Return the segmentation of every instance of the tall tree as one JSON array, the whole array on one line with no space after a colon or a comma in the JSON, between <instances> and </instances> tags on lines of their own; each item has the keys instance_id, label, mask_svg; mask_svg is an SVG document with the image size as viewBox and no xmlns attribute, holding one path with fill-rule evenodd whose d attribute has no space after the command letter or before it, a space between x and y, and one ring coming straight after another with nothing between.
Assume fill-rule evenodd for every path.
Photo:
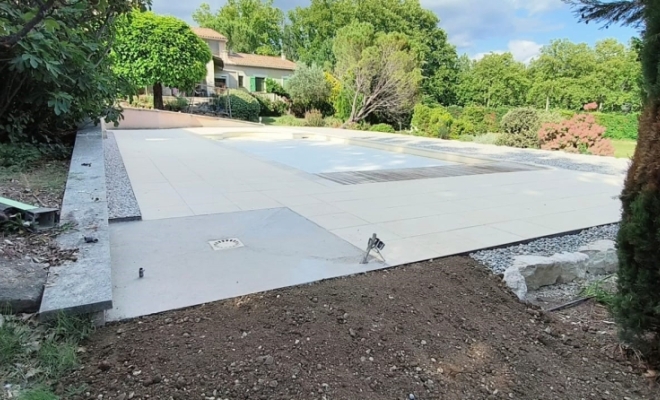
<instances>
[{"instance_id":1,"label":"tall tree","mask_svg":"<svg viewBox=\"0 0 660 400\"><path fill-rule=\"evenodd\" d=\"M399 33L376 33L372 24L355 22L339 30L332 49L337 60L335 74L349 98L351 112L347 122L359 122L373 113L379 113L390 117L410 113L417 99L418 89L422 78L417 55L410 45L406 36Z\"/></svg>"},{"instance_id":2,"label":"tall tree","mask_svg":"<svg viewBox=\"0 0 660 400\"><path fill-rule=\"evenodd\" d=\"M525 104L527 92L529 88L529 82L525 65L514 60L513 55L507 52L502 54L490 53L467 67L463 67L458 91L459 101L463 104L475 104L488 107L511 106L521 106Z\"/></svg>"},{"instance_id":3,"label":"tall tree","mask_svg":"<svg viewBox=\"0 0 660 400\"><path fill-rule=\"evenodd\" d=\"M301 106L306 111L315 108L323 108L322 103L326 102L330 95L331 88L329 83L326 79L323 69L315 65L308 67L305 65L301 65L286 83L285 88L288 92L294 104Z\"/></svg>"},{"instance_id":4,"label":"tall tree","mask_svg":"<svg viewBox=\"0 0 660 400\"><path fill-rule=\"evenodd\" d=\"M644 108L639 124L638 143L629 169L621 196L623 212L618 237L619 268L614 310L616 318L620 325L623 339L648 345L657 352L660 346L660 250L660 75L660 2L652 0L619 1L614 3L591 0L570 1L580 18L586 22L595 21L609 23L616 22L643 27L643 42L641 58L645 89Z\"/></svg>"},{"instance_id":5,"label":"tall tree","mask_svg":"<svg viewBox=\"0 0 660 400\"><path fill-rule=\"evenodd\" d=\"M419 0L312 0L308 7L298 7L288 13L290 23L285 29L285 50L289 56L304 63L323 65L329 70L333 68L336 62L333 52L332 42L338 30L354 22L366 22L371 24L376 32L390 33L397 32L405 34L408 38L409 46L419 54L424 79L423 84L423 92L433 100L452 105L455 99L454 89L457 79L457 56L455 48L448 42L446 34L439 26L438 17L431 11L421 7Z\"/></svg>"},{"instance_id":6,"label":"tall tree","mask_svg":"<svg viewBox=\"0 0 660 400\"><path fill-rule=\"evenodd\" d=\"M111 0L92 2L76 2L61 0L5 0L0 3L0 112L0 142L11 141L39 140L56 141L60 134L75 131L77 122L89 118L96 121L104 117L115 120L119 117L119 109L114 106L119 83L112 74L107 54L115 35L115 20L135 7L143 8L149 5L150 1L136 0Z\"/></svg>"},{"instance_id":7,"label":"tall tree","mask_svg":"<svg viewBox=\"0 0 660 400\"><path fill-rule=\"evenodd\" d=\"M214 15L208 3L203 3L193 14L193 19L199 26L213 29L228 37L228 45L231 50L238 52L275 56L280 54L282 49L281 44L284 16L282 10L273 6L273 0L228 0Z\"/></svg>"},{"instance_id":8,"label":"tall tree","mask_svg":"<svg viewBox=\"0 0 660 400\"><path fill-rule=\"evenodd\" d=\"M185 22L173 17L157 15L151 12L134 12L119 25L116 40L113 46L114 70L116 74L130 83L134 88L148 86L153 86L154 98L154 108L163 110L162 86L177 88L187 91L193 89L207 74L206 64L213 58L208 45L194 33Z\"/></svg>"}]
</instances>

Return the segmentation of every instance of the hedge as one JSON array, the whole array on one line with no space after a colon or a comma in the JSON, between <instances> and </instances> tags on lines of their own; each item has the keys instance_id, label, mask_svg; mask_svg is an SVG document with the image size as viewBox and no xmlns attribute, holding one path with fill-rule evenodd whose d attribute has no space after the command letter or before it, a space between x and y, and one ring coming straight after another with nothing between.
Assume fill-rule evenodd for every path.
<instances>
[{"instance_id":1,"label":"hedge","mask_svg":"<svg viewBox=\"0 0 660 400\"><path fill-rule=\"evenodd\" d=\"M257 99L249 93L242 90L229 90L231 113L232 118L250 121L258 121L261 108Z\"/></svg>"},{"instance_id":2,"label":"hedge","mask_svg":"<svg viewBox=\"0 0 660 400\"><path fill-rule=\"evenodd\" d=\"M638 132L638 122L639 114L635 113L629 114L612 114L594 113L594 115L598 124L604 126L606 130L604 137L614 139L621 139L636 140Z\"/></svg>"},{"instance_id":3,"label":"hedge","mask_svg":"<svg viewBox=\"0 0 660 400\"><path fill-rule=\"evenodd\" d=\"M369 128L369 131L381 132L390 133L395 133L395 129L390 125L385 123L381 123L374 125Z\"/></svg>"}]
</instances>

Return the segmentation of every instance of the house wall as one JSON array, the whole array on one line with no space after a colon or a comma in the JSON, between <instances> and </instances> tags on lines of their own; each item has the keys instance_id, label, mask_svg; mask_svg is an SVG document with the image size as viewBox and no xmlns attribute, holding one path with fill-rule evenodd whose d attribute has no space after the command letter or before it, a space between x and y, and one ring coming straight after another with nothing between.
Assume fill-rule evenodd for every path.
<instances>
[{"instance_id":1,"label":"house wall","mask_svg":"<svg viewBox=\"0 0 660 400\"><path fill-rule=\"evenodd\" d=\"M226 65L224 70L218 67L215 67L214 76L219 78L223 76L227 76L227 83L229 88L238 88L238 75L244 76L243 81L244 87L249 90L250 86L250 77L261 77L273 79L282 85L284 84L283 78L293 76L293 71L264 68L247 67L231 65Z\"/></svg>"}]
</instances>

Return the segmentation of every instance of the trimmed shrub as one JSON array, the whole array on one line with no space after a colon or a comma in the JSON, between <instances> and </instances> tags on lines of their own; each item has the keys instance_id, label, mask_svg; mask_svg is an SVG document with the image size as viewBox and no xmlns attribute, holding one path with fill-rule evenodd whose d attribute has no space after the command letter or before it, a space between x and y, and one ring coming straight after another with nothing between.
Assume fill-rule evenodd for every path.
<instances>
[{"instance_id":1,"label":"trimmed shrub","mask_svg":"<svg viewBox=\"0 0 660 400\"><path fill-rule=\"evenodd\" d=\"M519 108L510 111L504 116L501 122L501 127L503 132L497 143L499 145L522 148L539 148L540 144L539 142L538 131L540 127L540 118L539 113L536 109L530 108Z\"/></svg>"},{"instance_id":2,"label":"trimmed shrub","mask_svg":"<svg viewBox=\"0 0 660 400\"><path fill-rule=\"evenodd\" d=\"M417 104L414 109L411 124L414 130L418 130L428 136L434 137L447 138L450 132L453 121L453 119L447 110L443 107L431 107L421 104Z\"/></svg>"},{"instance_id":3,"label":"trimmed shrub","mask_svg":"<svg viewBox=\"0 0 660 400\"><path fill-rule=\"evenodd\" d=\"M462 119L454 120L450 128L449 137L453 139L457 139L465 135L470 135L474 136L475 129L473 124L469 121Z\"/></svg>"},{"instance_id":4,"label":"trimmed shrub","mask_svg":"<svg viewBox=\"0 0 660 400\"><path fill-rule=\"evenodd\" d=\"M165 109L168 110L178 112L182 111L188 108L189 103L187 99L184 97L177 97L173 100L168 101L165 105Z\"/></svg>"},{"instance_id":5,"label":"trimmed shrub","mask_svg":"<svg viewBox=\"0 0 660 400\"><path fill-rule=\"evenodd\" d=\"M606 156L612 156L614 153L614 149L610 140L604 138L605 128L597 124L594 115L578 114L571 119L558 123L548 123L543 125L538 134L542 149L549 150L560 150L572 153L592 154Z\"/></svg>"},{"instance_id":6,"label":"trimmed shrub","mask_svg":"<svg viewBox=\"0 0 660 400\"><path fill-rule=\"evenodd\" d=\"M272 101L268 98L257 95L253 95L259 103L260 107L260 116L280 116L286 113L287 108L287 104L282 101L278 100Z\"/></svg>"},{"instance_id":7,"label":"trimmed shrub","mask_svg":"<svg viewBox=\"0 0 660 400\"><path fill-rule=\"evenodd\" d=\"M228 92L230 97L231 116L234 118L249 121L258 121L261 109L259 102L256 98L247 92L242 90L231 90Z\"/></svg>"},{"instance_id":8,"label":"trimmed shrub","mask_svg":"<svg viewBox=\"0 0 660 400\"><path fill-rule=\"evenodd\" d=\"M474 127L474 134L484 134L490 132L495 132L499 130L499 126L496 113L491 110L484 107L472 106L464 108L460 118L470 122Z\"/></svg>"},{"instance_id":9,"label":"trimmed shrub","mask_svg":"<svg viewBox=\"0 0 660 400\"><path fill-rule=\"evenodd\" d=\"M635 113L631 114L612 114L594 113L594 115L598 124L603 126L606 128L605 137L613 139L622 139L635 140L637 139L639 114Z\"/></svg>"},{"instance_id":10,"label":"trimmed shrub","mask_svg":"<svg viewBox=\"0 0 660 400\"><path fill-rule=\"evenodd\" d=\"M378 123L380 124L372 125L369 129L369 131L380 132L390 133L394 133L396 132L394 128L391 125L383 123Z\"/></svg>"},{"instance_id":11,"label":"trimmed shrub","mask_svg":"<svg viewBox=\"0 0 660 400\"><path fill-rule=\"evenodd\" d=\"M315 127L321 127L325 126L325 122L322 114L319 110L313 109L305 113L305 124L306 126Z\"/></svg>"}]
</instances>

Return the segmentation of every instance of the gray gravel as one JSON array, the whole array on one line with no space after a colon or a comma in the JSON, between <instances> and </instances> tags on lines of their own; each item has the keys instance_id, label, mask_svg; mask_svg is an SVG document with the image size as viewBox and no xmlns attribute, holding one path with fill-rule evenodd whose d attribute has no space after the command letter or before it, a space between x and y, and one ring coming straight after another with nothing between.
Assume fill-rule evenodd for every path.
<instances>
[{"instance_id":1,"label":"gray gravel","mask_svg":"<svg viewBox=\"0 0 660 400\"><path fill-rule=\"evenodd\" d=\"M545 151L530 149L519 149L499 146L467 143L453 143L449 141L442 141L437 139L411 138L416 140L410 140L406 138L392 138L371 136L367 139L392 144L404 144L409 146L445 152L463 154L469 156L477 156L512 162L517 162L585 172L590 172L611 175L625 174L629 163L625 160L585 155L575 155L553 151Z\"/></svg>"},{"instance_id":2,"label":"gray gravel","mask_svg":"<svg viewBox=\"0 0 660 400\"><path fill-rule=\"evenodd\" d=\"M471 257L488 267L496 274L503 273L512 263L513 257L519 255L533 255L550 256L557 253L566 252L576 252L580 247L599 240L616 240L619 227L617 223L588 229L576 234L559 236L548 238L543 238L524 244L507 247L481 251L470 254Z\"/></svg>"},{"instance_id":3,"label":"gray gravel","mask_svg":"<svg viewBox=\"0 0 660 400\"><path fill-rule=\"evenodd\" d=\"M119 150L113 132L107 132L107 138L103 140L104 146L105 169L106 177L106 184L108 211L108 219L111 221L120 221L141 220L141 212L135 196Z\"/></svg>"}]
</instances>

